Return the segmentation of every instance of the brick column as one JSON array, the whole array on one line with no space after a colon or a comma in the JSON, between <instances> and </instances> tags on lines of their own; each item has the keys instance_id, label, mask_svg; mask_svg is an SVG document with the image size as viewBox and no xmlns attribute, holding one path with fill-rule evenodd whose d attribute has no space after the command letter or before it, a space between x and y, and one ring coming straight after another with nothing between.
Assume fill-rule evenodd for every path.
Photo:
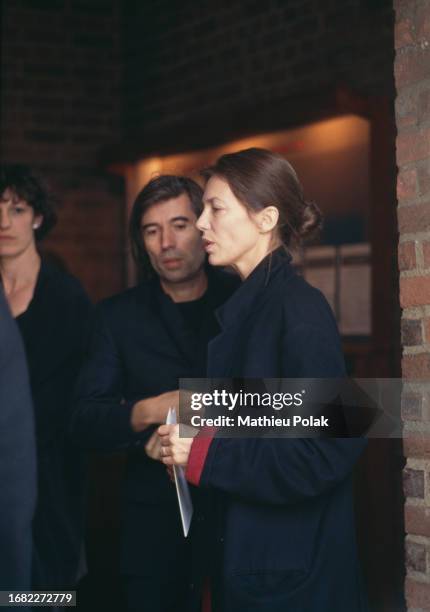
<instances>
[{"instance_id":1,"label":"brick column","mask_svg":"<svg viewBox=\"0 0 430 612\"><path fill-rule=\"evenodd\" d=\"M402 342L403 348L402 371L405 378L430 380L430 4L429 0L397 0L395 4L396 14L395 44L396 48L395 73L397 92L396 106L398 178L397 182L399 237L400 300L402 309ZM403 401L403 416L406 430L414 433L406 435L404 444L407 463L404 473L406 548L406 597L409 610L430 610L430 392L413 386Z\"/></svg>"}]
</instances>

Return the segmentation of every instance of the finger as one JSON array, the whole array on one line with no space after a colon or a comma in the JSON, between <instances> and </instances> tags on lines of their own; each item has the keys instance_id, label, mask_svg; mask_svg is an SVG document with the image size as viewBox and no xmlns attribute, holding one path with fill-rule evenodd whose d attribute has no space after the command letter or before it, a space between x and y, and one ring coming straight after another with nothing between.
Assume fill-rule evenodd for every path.
<instances>
[{"instance_id":1,"label":"finger","mask_svg":"<svg viewBox=\"0 0 430 612\"><path fill-rule=\"evenodd\" d=\"M162 436L168 435L174 426L175 425L167 424L162 424L164 425L160 425L157 430L159 435Z\"/></svg>"},{"instance_id":2,"label":"finger","mask_svg":"<svg viewBox=\"0 0 430 612\"><path fill-rule=\"evenodd\" d=\"M173 458L170 456L166 457L162 457L162 461L165 465L169 466L173 466L174 465Z\"/></svg>"},{"instance_id":3,"label":"finger","mask_svg":"<svg viewBox=\"0 0 430 612\"><path fill-rule=\"evenodd\" d=\"M157 436L159 440L167 440L171 438L171 433L169 432L162 435L158 434L158 436Z\"/></svg>"}]
</instances>

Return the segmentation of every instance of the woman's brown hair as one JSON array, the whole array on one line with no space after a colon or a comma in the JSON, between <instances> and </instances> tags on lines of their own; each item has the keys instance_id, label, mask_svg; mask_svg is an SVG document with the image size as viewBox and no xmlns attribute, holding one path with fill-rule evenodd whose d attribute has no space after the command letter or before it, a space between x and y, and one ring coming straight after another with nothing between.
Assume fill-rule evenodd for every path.
<instances>
[{"instance_id":1,"label":"woman's brown hair","mask_svg":"<svg viewBox=\"0 0 430 612\"><path fill-rule=\"evenodd\" d=\"M203 170L201 174L207 180L213 176L218 176L226 180L237 199L252 212L257 212L270 205L275 206L279 212L279 219L277 227L279 238L286 247L290 247L294 242L299 243L304 239L308 239L314 236L322 227L322 216L321 212L315 203L305 200L302 186L294 169L289 162L279 155L267 150L259 148L251 148L221 156L215 164Z\"/></svg>"}]
</instances>

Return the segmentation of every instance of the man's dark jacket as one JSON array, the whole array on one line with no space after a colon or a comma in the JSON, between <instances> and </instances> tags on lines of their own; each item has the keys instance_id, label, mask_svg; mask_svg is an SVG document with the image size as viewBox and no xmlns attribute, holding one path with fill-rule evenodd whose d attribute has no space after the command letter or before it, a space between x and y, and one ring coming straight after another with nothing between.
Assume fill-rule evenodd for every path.
<instances>
[{"instance_id":1,"label":"man's dark jacket","mask_svg":"<svg viewBox=\"0 0 430 612\"><path fill-rule=\"evenodd\" d=\"M77 386L75 407L71 425L72 436L76 443L87 448L105 451L127 450L127 464L122 493L123 501L123 524L121 532L121 570L123 574L164 577L168 566L183 570L185 542L181 529L175 489L168 477L164 465L149 458L144 451L144 445L155 428L151 427L140 433L134 433L130 423L131 411L136 401L178 389L179 378L201 377L206 373L207 335L213 336L219 331L213 311L228 298L237 285L236 277L208 268L207 321L200 322L206 339L204 345L186 324L176 304L162 290L158 278L143 283L99 304L89 357L83 369Z\"/></svg>"},{"instance_id":2,"label":"man's dark jacket","mask_svg":"<svg viewBox=\"0 0 430 612\"><path fill-rule=\"evenodd\" d=\"M31 568L32 546L31 523L36 503L36 459L33 411L24 349L18 329L9 311L1 285L0 288L0 486L0 591L16 590L25 591L31 589Z\"/></svg>"},{"instance_id":3,"label":"man's dark jacket","mask_svg":"<svg viewBox=\"0 0 430 612\"><path fill-rule=\"evenodd\" d=\"M205 510L196 512L193 521L195 540L203 543L195 568L196 584L202 584L203 568L212 572L212 593L215 612L287 612L365 612L367 608L357 557L353 512L351 471L365 445L365 440L339 438L323 439L213 438L209 446L207 437L194 438L187 470L189 480L207 492L210 502ZM336 379L344 376L344 365L337 328L329 306L321 293L295 273L287 253L277 250L256 268L232 297L217 313L223 331L208 345L208 376L215 378L321 378ZM198 587L195 610L200 607Z\"/></svg>"}]
</instances>

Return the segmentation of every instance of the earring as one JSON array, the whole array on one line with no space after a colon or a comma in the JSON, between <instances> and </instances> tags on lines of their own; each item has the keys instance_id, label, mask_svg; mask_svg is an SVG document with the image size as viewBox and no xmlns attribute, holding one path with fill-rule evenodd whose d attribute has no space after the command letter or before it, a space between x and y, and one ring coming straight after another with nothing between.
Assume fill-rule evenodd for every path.
<instances>
[{"instance_id":1,"label":"earring","mask_svg":"<svg viewBox=\"0 0 430 612\"><path fill-rule=\"evenodd\" d=\"M39 228L39 224L35 223L33 225L33 229L38 229Z\"/></svg>"}]
</instances>

